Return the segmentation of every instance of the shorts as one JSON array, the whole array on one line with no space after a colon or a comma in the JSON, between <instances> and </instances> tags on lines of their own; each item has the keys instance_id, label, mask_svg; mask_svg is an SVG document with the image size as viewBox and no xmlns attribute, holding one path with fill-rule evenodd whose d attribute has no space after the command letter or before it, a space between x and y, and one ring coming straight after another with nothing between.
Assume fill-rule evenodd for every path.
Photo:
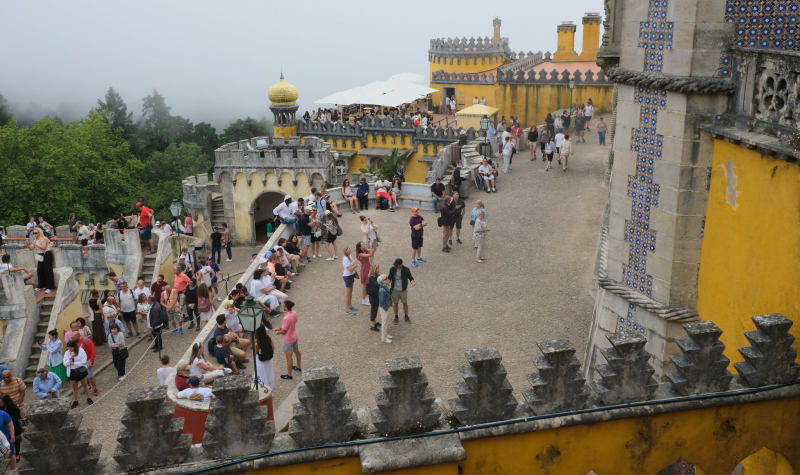
<instances>
[{"instance_id":1,"label":"shorts","mask_svg":"<svg viewBox=\"0 0 800 475\"><path fill-rule=\"evenodd\" d=\"M146 241L152 239L152 233L151 235L152 229L152 224L148 224L150 225L143 227L140 231L140 233Z\"/></svg>"},{"instance_id":2,"label":"shorts","mask_svg":"<svg viewBox=\"0 0 800 475\"><path fill-rule=\"evenodd\" d=\"M322 240L322 236L318 237L313 234L310 237L310 242L313 243L319 242Z\"/></svg>"},{"instance_id":3,"label":"shorts","mask_svg":"<svg viewBox=\"0 0 800 475\"><path fill-rule=\"evenodd\" d=\"M411 245L414 250L418 249L423 247L423 236L412 236L411 239Z\"/></svg>"},{"instance_id":4,"label":"shorts","mask_svg":"<svg viewBox=\"0 0 800 475\"><path fill-rule=\"evenodd\" d=\"M81 373L79 374L83 374L83 376L79 376L77 369L75 370L70 370L70 375L69 373L68 379L71 381L80 381L84 379L85 378L92 377L92 376ZM13 446L15 444L11 444L13 448ZM91 369L88 370L91 371Z\"/></svg>"},{"instance_id":5,"label":"shorts","mask_svg":"<svg viewBox=\"0 0 800 475\"><path fill-rule=\"evenodd\" d=\"M543 142L540 143L542 152L544 152L546 147L546 144Z\"/></svg>"},{"instance_id":6,"label":"shorts","mask_svg":"<svg viewBox=\"0 0 800 475\"><path fill-rule=\"evenodd\" d=\"M495 178L493 174L488 174L490 175L483 175L485 181L486 180L491 180Z\"/></svg>"},{"instance_id":7,"label":"shorts","mask_svg":"<svg viewBox=\"0 0 800 475\"><path fill-rule=\"evenodd\" d=\"M82 246L87 246L88 244L88 239L81 239L81 242L80 242Z\"/></svg>"},{"instance_id":8,"label":"shorts","mask_svg":"<svg viewBox=\"0 0 800 475\"><path fill-rule=\"evenodd\" d=\"M556 147L556 153L560 154L560 147Z\"/></svg>"},{"instance_id":9,"label":"shorts","mask_svg":"<svg viewBox=\"0 0 800 475\"><path fill-rule=\"evenodd\" d=\"M553 154L552 152L547 154L547 160L548 162L552 162L553 158Z\"/></svg>"},{"instance_id":10,"label":"shorts","mask_svg":"<svg viewBox=\"0 0 800 475\"><path fill-rule=\"evenodd\" d=\"M173 308L168 310L168 315L170 319L173 323L178 323L182 322L181 306L177 306Z\"/></svg>"},{"instance_id":11,"label":"shorts","mask_svg":"<svg viewBox=\"0 0 800 475\"><path fill-rule=\"evenodd\" d=\"M88 378L94 378L94 371L93 367L89 368L87 366L88 372Z\"/></svg>"},{"instance_id":12,"label":"shorts","mask_svg":"<svg viewBox=\"0 0 800 475\"><path fill-rule=\"evenodd\" d=\"M302 235L303 241L303 245L307 246L311 245L311 235Z\"/></svg>"},{"instance_id":13,"label":"shorts","mask_svg":"<svg viewBox=\"0 0 800 475\"><path fill-rule=\"evenodd\" d=\"M327 238L326 241L327 243L331 243L335 242L337 237L336 233L328 232Z\"/></svg>"},{"instance_id":14,"label":"shorts","mask_svg":"<svg viewBox=\"0 0 800 475\"><path fill-rule=\"evenodd\" d=\"M391 292L392 298L392 302L396 304L396 303L401 302L405 304L407 303L407 290L403 291L399 291L393 290Z\"/></svg>"},{"instance_id":15,"label":"shorts","mask_svg":"<svg viewBox=\"0 0 800 475\"><path fill-rule=\"evenodd\" d=\"M293 350L298 348L298 340L296 340L292 343L282 343L282 348L284 352L293 351Z\"/></svg>"},{"instance_id":16,"label":"shorts","mask_svg":"<svg viewBox=\"0 0 800 475\"><path fill-rule=\"evenodd\" d=\"M355 274L352 274L348 276L343 276L343 279L345 283L346 288L352 288L355 280Z\"/></svg>"},{"instance_id":17,"label":"shorts","mask_svg":"<svg viewBox=\"0 0 800 475\"><path fill-rule=\"evenodd\" d=\"M123 322L135 322L136 320L136 311L127 312L123 311L121 313L123 318Z\"/></svg>"},{"instance_id":18,"label":"shorts","mask_svg":"<svg viewBox=\"0 0 800 475\"><path fill-rule=\"evenodd\" d=\"M451 226L451 228L454 227L459 230L462 229L462 225L463 217L462 219L458 219L454 221L454 226Z\"/></svg>"}]
</instances>

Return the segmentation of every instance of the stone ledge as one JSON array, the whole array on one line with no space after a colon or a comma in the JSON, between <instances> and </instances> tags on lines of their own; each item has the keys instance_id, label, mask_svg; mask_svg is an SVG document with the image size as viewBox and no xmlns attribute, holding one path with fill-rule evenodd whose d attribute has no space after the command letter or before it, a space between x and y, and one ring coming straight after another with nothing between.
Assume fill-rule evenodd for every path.
<instances>
[{"instance_id":1,"label":"stone ledge","mask_svg":"<svg viewBox=\"0 0 800 475\"><path fill-rule=\"evenodd\" d=\"M467 458L458 434L450 433L437 436L411 439L395 440L365 445L359 448L362 472L367 474L404 469L453 462L462 461Z\"/></svg>"},{"instance_id":2,"label":"stone ledge","mask_svg":"<svg viewBox=\"0 0 800 475\"><path fill-rule=\"evenodd\" d=\"M795 161L800 158L800 151L794 149L790 144L786 143L775 137L763 134L753 132L749 132L732 127L719 124L699 124L698 128L711 133L713 138L717 139L721 139L734 144L740 145L749 149L754 149L765 155L775 156L776 158L787 161Z\"/></svg>"}]
</instances>

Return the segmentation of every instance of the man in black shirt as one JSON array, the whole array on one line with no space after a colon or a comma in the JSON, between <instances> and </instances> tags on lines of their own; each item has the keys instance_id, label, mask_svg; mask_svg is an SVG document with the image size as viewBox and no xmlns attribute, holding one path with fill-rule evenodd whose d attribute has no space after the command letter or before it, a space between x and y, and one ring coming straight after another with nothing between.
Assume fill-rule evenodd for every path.
<instances>
[{"instance_id":1,"label":"man in black shirt","mask_svg":"<svg viewBox=\"0 0 800 475\"><path fill-rule=\"evenodd\" d=\"M314 209L309 206L305 208L304 213L300 215L298 222L299 231L303 238L303 246L299 256L302 263L311 262L307 258L307 251L311 244L311 235L312 233L310 225L311 221L311 214Z\"/></svg>"},{"instance_id":2,"label":"man in black shirt","mask_svg":"<svg viewBox=\"0 0 800 475\"><path fill-rule=\"evenodd\" d=\"M460 173L460 169L457 163L451 163L451 165L453 172L451 183L453 189L453 193L460 193L461 191L462 179Z\"/></svg>"},{"instance_id":3,"label":"man in black shirt","mask_svg":"<svg viewBox=\"0 0 800 475\"><path fill-rule=\"evenodd\" d=\"M456 230L456 243L463 244L460 238L460 231L462 227L462 223L463 217L465 213L465 205L464 201L460 197L458 192L455 192L453 196L453 203L455 206L454 210L453 217L454 226ZM452 240L449 240L449 245L452 245Z\"/></svg>"},{"instance_id":4,"label":"man in black shirt","mask_svg":"<svg viewBox=\"0 0 800 475\"><path fill-rule=\"evenodd\" d=\"M570 129L571 118L569 114L568 110L564 110L563 114L561 118L562 124L562 128L565 133L568 133Z\"/></svg>"},{"instance_id":5,"label":"man in black shirt","mask_svg":"<svg viewBox=\"0 0 800 475\"><path fill-rule=\"evenodd\" d=\"M431 185L431 194L434 207L434 211L437 213L439 212L438 207L438 202L443 200L445 192L445 186L441 182L441 177L436 177L435 183Z\"/></svg>"},{"instance_id":6,"label":"man in black shirt","mask_svg":"<svg viewBox=\"0 0 800 475\"><path fill-rule=\"evenodd\" d=\"M219 232L218 227L214 225L213 231L210 235L211 242L212 258L213 262L221 262L222 240L223 234Z\"/></svg>"}]
</instances>

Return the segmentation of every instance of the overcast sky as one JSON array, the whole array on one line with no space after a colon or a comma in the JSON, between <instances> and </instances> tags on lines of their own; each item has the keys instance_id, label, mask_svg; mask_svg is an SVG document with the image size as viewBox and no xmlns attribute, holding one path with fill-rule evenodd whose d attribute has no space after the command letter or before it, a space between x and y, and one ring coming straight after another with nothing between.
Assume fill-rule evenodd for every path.
<instances>
[{"instance_id":1,"label":"overcast sky","mask_svg":"<svg viewBox=\"0 0 800 475\"><path fill-rule=\"evenodd\" d=\"M136 116L141 112L141 99L156 88L173 108L172 113L218 126L241 116L270 117L267 89L277 82L282 68L286 79L300 90L300 113L311 108L314 101L329 94L408 71L428 75L427 52L431 38L492 36L492 18L502 18L501 36L509 38L512 51L556 51L556 26L564 19L579 24L575 45L579 53L582 39L580 23L584 12L603 12L602 0L574 0L551 9L546 2L510 3L478 1L445 2L319 1L315 0L276 2L240 0L234 2L206 1L57 1L1 0L0 11L0 91L18 112L29 108L32 102L63 114L84 115L112 85Z\"/></svg>"}]
</instances>

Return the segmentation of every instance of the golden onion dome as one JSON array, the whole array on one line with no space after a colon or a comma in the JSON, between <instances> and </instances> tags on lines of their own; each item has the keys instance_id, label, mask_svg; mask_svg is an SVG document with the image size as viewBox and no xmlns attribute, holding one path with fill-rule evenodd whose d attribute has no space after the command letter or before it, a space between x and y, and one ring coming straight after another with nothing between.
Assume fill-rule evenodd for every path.
<instances>
[{"instance_id":1,"label":"golden onion dome","mask_svg":"<svg viewBox=\"0 0 800 475\"><path fill-rule=\"evenodd\" d=\"M280 81L268 90L268 97L272 104L278 106L290 106L295 104L299 96L298 89L284 80L283 74L281 72Z\"/></svg>"}]
</instances>

